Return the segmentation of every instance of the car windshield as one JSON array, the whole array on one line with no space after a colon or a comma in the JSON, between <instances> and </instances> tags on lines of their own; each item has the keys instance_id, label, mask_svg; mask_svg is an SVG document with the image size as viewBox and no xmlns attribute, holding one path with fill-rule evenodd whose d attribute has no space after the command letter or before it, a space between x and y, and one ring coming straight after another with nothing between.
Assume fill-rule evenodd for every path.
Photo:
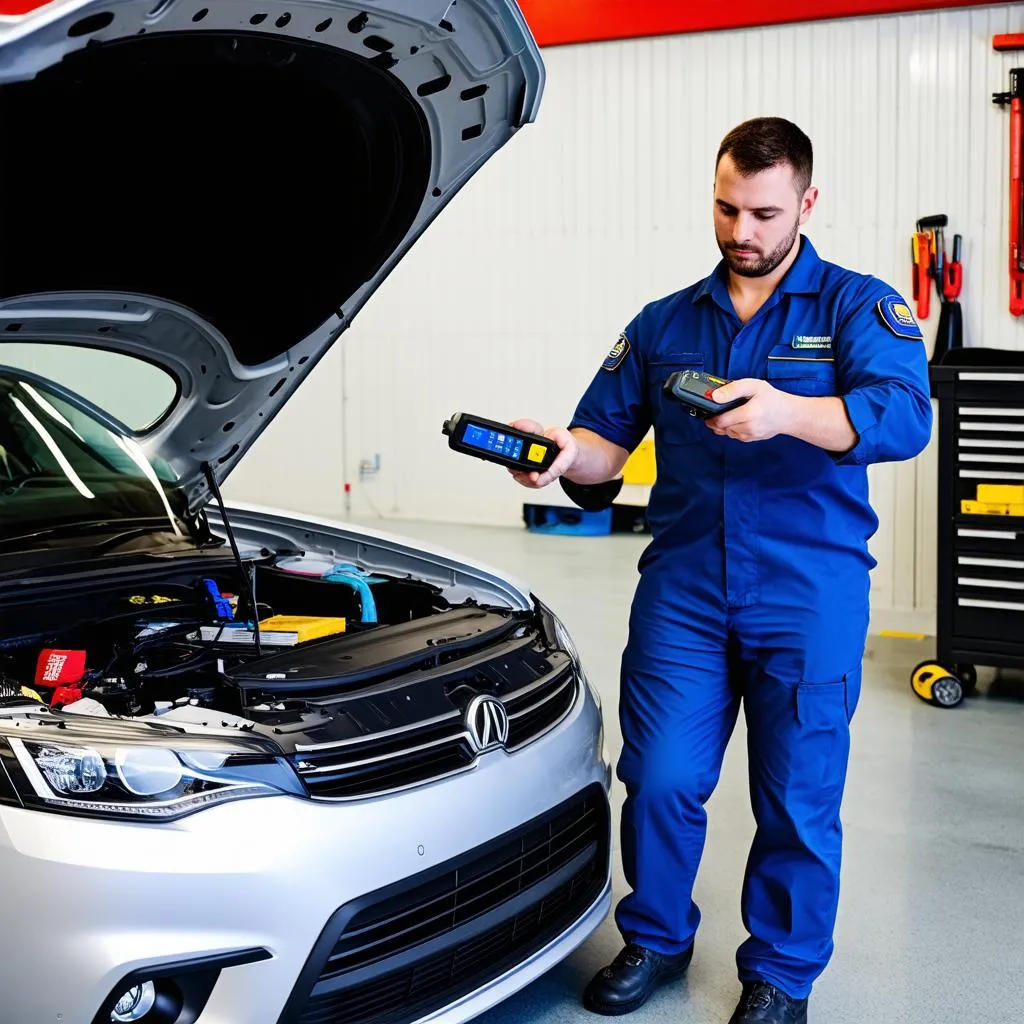
<instances>
[{"instance_id":1,"label":"car windshield","mask_svg":"<svg viewBox=\"0 0 1024 1024\"><path fill-rule=\"evenodd\" d=\"M80 397L48 378L3 364L4 350L0 345L0 545L23 537L30 548L34 539L60 535L63 543L74 542L76 529L109 525L112 531L144 525L188 537L184 521L185 503L170 466L148 457L129 429Z\"/></svg>"}]
</instances>

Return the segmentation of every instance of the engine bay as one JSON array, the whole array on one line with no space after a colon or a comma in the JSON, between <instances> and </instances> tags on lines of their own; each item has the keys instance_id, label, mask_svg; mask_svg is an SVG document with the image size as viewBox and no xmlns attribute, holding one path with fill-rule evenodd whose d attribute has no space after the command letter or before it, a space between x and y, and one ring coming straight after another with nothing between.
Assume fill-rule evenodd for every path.
<instances>
[{"instance_id":1,"label":"engine bay","mask_svg":"<svg viewBox=\"0 0 1024 1024\"><path fill-rule=\"evenodd\" d=\"M416 672L427 671L512 635L524 624L524 614L467 601L451 605L438 586L415 578L376 573L350 563L333 564L301 554L250 561L251 585L227 559L210 560L210 566L189 563L146 576L146 584L113 574L107 582L92 576L52 592L28 593L3 609L0 642L0 711L32 700L62 714L79 714L280 731L285 723L304 720L313 706Z\"/></svg>"}]
</instances>

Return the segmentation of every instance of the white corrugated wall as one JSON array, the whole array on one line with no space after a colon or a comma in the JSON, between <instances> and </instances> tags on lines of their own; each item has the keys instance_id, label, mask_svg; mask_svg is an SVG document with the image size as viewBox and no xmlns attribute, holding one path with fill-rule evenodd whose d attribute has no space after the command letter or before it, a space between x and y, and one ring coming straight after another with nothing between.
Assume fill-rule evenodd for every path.
<instances>
[{"instance_id":1,"label":"white corrugated wall","mask_svg":"<svg viewBox=\"0 0 1024 1024\"><path fill-rule=\"evenodd\" d=\"M706 275L718 259L712 228L713 161L719 140L735 123L758 114L781 114L798 122L814 141L820 201L806 230L823 257L884 278L910 297L910 236L917 217L944 211L964 237L966 343L1024 348L1024 321L1009 316L1007 274L1008 112L990 101L1024 55L992 52L992 34L1024 30L1024 4L547 49L548 85L539 116L465 188L368 305L343 340L237 470L226 490L238 497L344 518L344 483L351 482L351 515L521 526L522 502L548 500L515 487L501 469L449 454L439 430L444 417L459 408L500 419L530 415L546 423L565 423L593 373L624 325L644 303ZM874 606L891 628L930 626L934 599L934 446L913 464L871 468L873 500L882 524L872 546L879 563L873 582ZM378 463L378 471L361 476L360 463ZM933 296L928 342L938 319Z\"/></svg>"}]
</instances>

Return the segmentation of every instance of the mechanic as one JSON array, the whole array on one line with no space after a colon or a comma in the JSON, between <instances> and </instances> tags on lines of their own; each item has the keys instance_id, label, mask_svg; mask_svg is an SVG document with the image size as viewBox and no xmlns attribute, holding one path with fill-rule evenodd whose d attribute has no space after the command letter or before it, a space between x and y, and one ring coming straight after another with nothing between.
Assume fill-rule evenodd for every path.
<instances>
[{"instance_id":1,"label":"mechanic","mask_svg":"<svg viewBox=\"0 0 1024 1024\"><path fill-rule=\"evenodd\" d=\"M583 485L617 479L629 455L653 425L657 473L648 508L652 539L642 555L621 668L619 713L624 746L616 771L627 792L621 823L622 864L630 890L614 913L626 947L587 985L583 1004L599 1014L623 1014L640 1007L659 983L680 975L690 963L701 914L691 895L707 832L705 804L713 793L742 702L747 732L750 796L756 828L742 885L741 910L748 936L735 955L742 992L730 1024L804 1024L811 987L831 959L840 880L841 807L869 617L869 540L879 522L868 502L868 465L913 458L929 443L932 418L925 347L919 327L902 297L883 281L823 261L801 231L816 204L811 142L797 126L780 118L757 118L737 126L721 142L714 174L714 226L722 260L708 278L642 308L604 359L567 429L520 419L513 425L552 437L561 453L546 473L512 473L525 487L542 488L561 476ZM746 397L746 404L703 421L664 393L661 385L674 370L702 369L731 382L711 393L717 403Z\"/></svg>"}]
</instances>

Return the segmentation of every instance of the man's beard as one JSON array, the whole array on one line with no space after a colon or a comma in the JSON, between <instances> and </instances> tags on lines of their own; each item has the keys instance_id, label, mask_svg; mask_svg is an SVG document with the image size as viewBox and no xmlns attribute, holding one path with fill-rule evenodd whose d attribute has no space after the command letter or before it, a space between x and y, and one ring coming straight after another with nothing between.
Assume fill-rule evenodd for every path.
<instances>
[{"instance_id":1,"label":"man's beard","mask_svg":"<svg viewBox=\"0 0 1024 1024\"><path fill-rule=\"evenodd\" d=\"M794 245L799 229L798 221L789 236L767 255L752 246L744 247L718 241L719 248L730 268L737 275L747 277L759 277L769 275L785 260ZM733 250L745 248L756 254L759 258L752 260L743 260L733 254Z\"/></svg>"}]
</instances>

